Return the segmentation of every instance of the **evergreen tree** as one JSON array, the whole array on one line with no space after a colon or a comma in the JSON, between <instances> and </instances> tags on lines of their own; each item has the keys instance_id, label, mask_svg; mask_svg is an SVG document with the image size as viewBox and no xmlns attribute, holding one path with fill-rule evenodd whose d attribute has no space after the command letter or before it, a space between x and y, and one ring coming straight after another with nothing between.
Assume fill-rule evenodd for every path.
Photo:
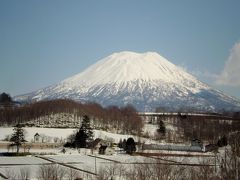
<instances>
[{"instance_id":1,"label":"evergreen tree","mask_svg":"<svg viewBox=\"0 0 240 180\"><path fill-rule=\"evenodd\" d=\"M229 145L228 144L227 137L225 135L219 139L217 143L218 147L221 147Z\"/></svg>"},{"instance_id":2,"label":"evergreen tree","mask_svg":"<svg viewBox=\"0 0 240 180\"><path fill-rule=\"evenodd\" d=\"M126 142L126 145L125 150L127 154L131 154L136 151L136 147L135 142L133 138L128 138Z\"/></svg>"},{"instance_id":3,"label":"evergreen tree","mask_svg":"<svg viewBox=\"0 0 240 180\"><path fill-rule=\"evenodd\" d=\"M91 140L92 140L93 136L93 132L90 124L90 120L88 116L86 114L83 118L82 124L80 128L75 137L75 146L78 148L83 148L87 147L87 143Z\"/></svg>"},{"instance_id":4,"label":"evergreen tree","mask_svg":"<svg viewBox=\"0 0 240 180\"><path fill-rule=\"evenodd\" d=\"M85 132L84 134L84 130L81 128L80 128L75 137L75 147L80 148L85 148L87 143L86 141L87 137Z\"/></svg>"},{"instance_id":5,"label":"evergreen tree","mask_svg":"<svg viewBox=\"0 0 240 180\"><path fill-rule=\"evenodd\" d=\"M16 144L17 149L17 153L19 153L19 149L23 142L25 142L24 130L20 124L17 124L15 128L14 126L13 132L14 131L10 139L10 141L14 142L15 146Z\"/></svg>"},{"instance_id":6,"label":"evergreen tree","mask_svg":"<svg viewBox=\"0 0 240 180\"><path fill-rule=\"evenodd\" d=\"M123 143L121 138L118 144L118 147L121 148L123 148Z\"/></svg>"},{"instance_id":7,"label":"evergreen tree","mask_svg":"<svg viewBox=\"0 0 240 180\"><path fill-rule=\"evenodd\" d=\"M125 151L126 147L126 139L124 139L122 143L122 147Z\"/></svg>"},{"instance_id":8,"label":"evergreen tree","mask_svg":"<svg viewBox=\"0 0 240 180\"><path fill-rule=\"evenodd\" d=\"M10 95L5 93L1 93L3 94L0 94L0 103L8 103L12 102L12 99Z\"/></svg>"},{"instance_id":9,"label":"evergreen tree","mask_svg":"<svg viewBox=\"0 0 240 180\"><path fill-rule=\"evenodd\" d=\"M164 137L166 133L166 128L164 123L161 119L159 122L159 127L157 131L159 132L157 133L161 133Z\"/></svg>"}]
</instances>

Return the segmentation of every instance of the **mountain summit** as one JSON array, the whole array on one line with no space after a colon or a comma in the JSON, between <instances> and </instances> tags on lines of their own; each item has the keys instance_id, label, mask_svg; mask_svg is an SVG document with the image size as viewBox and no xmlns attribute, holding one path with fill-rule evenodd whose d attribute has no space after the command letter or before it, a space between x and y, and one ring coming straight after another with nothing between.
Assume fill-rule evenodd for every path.
<instances>
[{"instance_id":1,"label":"mountain summit","mask_svg":"<svg viewBox=\"0 0 240 180\"><path fill-rule=\"evenodd\" d=\"M132 52L121 52L119 53L115 53L101 60L89 68L85 71L70 78L63 82L73 82L78 84L79 82L94 85L98 84L117 83L125 83L131 81L141 80L146 81L151 81L160 80L168 82L173 82L177 83L180 79L183 80L191 77L187 74L158 54L153 52L149 52L141 54Z\"/></svg>"},{"instance_id":2,"label":"mountain summit","mask_svg":"<svg viewBox=\"0 0 240 180\"><path fill-rule=\"evenodd\" d=\"M136 107L138 111L153 111L158 107L164 107L172 111L194 109L200 111L217 111L223 109L240 109L240 102L235 99L220 92L199 81L193 76L173 64L166 59L155 52L139 53L125 51L123 52L115 53L99 61L82 72L59 83L26 95L15 97L19 100L38 100L36 101L47 99L68 98L83 102L92 101L99 103L104 106L114 105L121 106L131 104Z\"/></svg>"}]
</instances>

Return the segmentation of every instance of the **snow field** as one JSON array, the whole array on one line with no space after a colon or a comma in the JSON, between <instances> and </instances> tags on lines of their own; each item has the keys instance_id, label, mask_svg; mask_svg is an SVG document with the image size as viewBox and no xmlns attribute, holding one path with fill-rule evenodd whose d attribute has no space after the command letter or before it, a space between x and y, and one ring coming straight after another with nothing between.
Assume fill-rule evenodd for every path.
<instances>
[{"instance_id":1,"label":"snow field","mask_svg":"<svg viewBox=\"0 0 240 180\"><path fill-rule=\"evenodd\" d=\"M75 154L71 155L67 154L69 155L51 155L43 156L55 162L60 163L68 164L74 167L87 171L94 173L103 168L114 166L116 163L112 161L111 160L112 159L123 163L126 162L142 162L146 158L141 157L135 158L128 155L123 156L114 156L114 158L110 158L110 160L108 160L110 156L102 156L96 155L96 157L82 154ZM40 158L34 157L1 157L0 160L0 173L4 175L5 176L14 175L15 177L19 176L20 172L24 169L29 171L30 173L30 178L33 179L37 179L39 170L42 165L45 164L52 164L48 161ZM97 168L95 171L95 163ZM102 159L102 158L106 158L106 159ZM83 176L86 176L86 172L85 175Z\"/></svg>"},{"instance_id":2,"label":"snow field","mask_svg":"<svg viewBox=\"0 0 240 180\"><path fill-rule=\"evenodd\" d=\"M24 127L25 133L25 139L29 142L33 142L34 136L37 132L38 133L47 137L50 141L50 143L53 143L54 138L56 137L64 141L68 138L67 137L76 131L77 131L77 129L71 128L66 128L62 129L58 128L42 128L30 127L26 127L25 129ZM94 132L94 139L99 138L115 143L117 143L121 140L130 138L128 137L133 137L135 141L139 141L147 143L158 143L155 141L150 139L144 138L140 138L136 136L130 135L121 134L117 134L99 130L93 130ZM7 136L12 134L13 132L13 127L0 127L0 141L4 140L6 137ZM146 127L145 130L150 131L152 130L152 127Z\"/></svg>"},{"instance_id":3,"label":"snow field","mask_svg":"<svg viewBox=\"0 0 240 180\"><path fill-rule=\"evenodd\" d=\"M181 163L199 164L205 161L205 164L213 164L215 158L211 157L186 157L154 157L132 156L124 154L116 154L112 156L103 155L99 155L95 152L93 155L88 151L81 149L79 155L78 151L74 151L68 148L66 154L48 155L42 156L56 163L63 163L80 169L86 171L93 173L97 172L99 174L103 170L107 171L114 170L117 177L119 172L120 174L122 169L124 173L134 171L134 168L144 166L149 163L151 164L155 162L170 163L173 161ZM40 167L44 164L50 164L51 162L37 157L29 156L24 157L0 157L0 173L6 176L10 173L15 175L19 175L22 169L28 169L30 173L30 179L37 179L39 175L39 171ZM89 177L87 179L92 179L93 175L79 171L78 172L84 177ZM70 169L67 167L59 165L66 170L66 174L70 172ZM157 161L156 158L160 158L162 160Z\"/></svg>"},{"instance_id":4,"label":"snow field","mask_svg":"<svg viewBox=\"0 0 240 180\"><path fill-rule=\"evenodd\" d=\"M47 136L49 136L53 138L56 137L60 138L65 139L71 134L72 134L75 129L68 128L64 129L56 128L30 128L26 127L25 129L24 127L25 133L26 131L25 137L28 142L34 141L33 140L34 136L36 133L43 134ZM6 136L7 135L11 135L13 132L13 127L9 127L5 128L6 127L0 127L0 140L3 140Z\"/></svg>"},{"instance_id":5,"label":"snow field","mask_svg":"<svg viewBox=\"0 0 240 180\"><path fill-rule=\"evenodd\" d=\"M35 134L38 133L41 135L44 135L50 137L53 141L54 137L58 137L60 139L67 139L67 137L75 131L78 129L70 128L66 128L62 129L58 128L35 128L27 127L23 129L26 131L25 138L28 142L32 142ZM117 143L121 140L119 139L126 139L130 137L134 137L135 141L138 138L131 135L116 134L104 131L97 130L93 130L94 132L94 138L99 138L112 141L112 142ZM9 127L5 128L6 127L0 127L0 141L4 139L7 135L11 135L13 132L13 127Z\"/></svg>"},{"instance_id":6,"label":"snow field","mask_svg":"<svg viewBox=\"0 0 240 180\"><path fill-rule=\"evenodd\" d=\"M30 156L27 156L23 157L1 157L0 160L0 173L7 177L11 175L12 179L20 179L20 177L21 171L25 170L29 172L30 174L30 178L33 179L37 179L38 175L38 171L40 166L44 164L50 164L50 162L42 159Z\"/></svg>"},{"instance_id":7,"label":"snow field","mask_svg":"<svg viewBox=\"0 0 240 180\"><path fill-rule=\"evenodd\" d=\"M204 163L207 164L214 164L214 157L198 157L198 155L203 155L202 153L188 153L192 155L196 155L196 157L184 157L180 156L183 152L162 151L158 151L157 153L168 154L174 154L171 156L146 157L140 156L132 156L124 154L117 153L111 156L103 155L98 155L96 150L93 155L92 155L90 150L84 149L77 150L73 149L66 149L66 153L64 154L61 153L62 148L54 148L50 149L30 149L30 152L45 153L54 153L58 155L45 155L44 157L48 158L53 161L57 163L63 163L71 166L77 168L94 173L96 172L99 173L103 170L108 171L115 168L117 174L120 168L127 172L132 172L135 168L145 164L157 162L157 158L162 158L158 162L164 163L168 163L172 161L179 163L200 164ZM31 179L37 179L39 175L39 171L40 167L44 164L50 164L50 161L44 160L43 159L31 156L24 157L0 157L0 173L6 176L11 174L16 176L20 174L22 169L24 168L29 170ZM57 137L65 139L71 134L75 131L75 129L43 128L24 128L26 131L26 139L31 142L35 133L43 134L47 136L53 137ZM121 139L127 138L132 136L128 135L124 135L111 133L97 130L94 130L95 138L100 138L110 140L117 143ZM12 134L12 128L6 128L0 127L0 140L4 139L6 135ZM82 177L86 179L92 179L93 175L79 171ZM153 131L157 127L154 125L146 125L145 130ZM67 172L70 172L70 168L59 165L64 168L65 168ZM6 152L6 148L4 149L0 149L0 152ZM139 137L134 137L135 141L137 141ZM176 154L181 154L177 157ZM205 155L212 155L206 153Z\"/></svg>"}]
</instances>

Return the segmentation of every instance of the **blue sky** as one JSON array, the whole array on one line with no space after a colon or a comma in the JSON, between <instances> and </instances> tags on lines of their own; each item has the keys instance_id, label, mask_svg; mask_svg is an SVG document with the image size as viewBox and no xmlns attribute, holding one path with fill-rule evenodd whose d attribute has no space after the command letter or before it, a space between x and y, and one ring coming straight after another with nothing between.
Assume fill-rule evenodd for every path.
<instances>
[{"instance_id":1,"label":"blue sky","mask_svg":"<svg viewBox=\"0 0 240 180\"><path fill-rule=\"evenodd\" d=\"M51 0L34 1L2 0L0 4L0 92L4 91L14 95L26 93L51 85L80 72L102 58L116 52L128 50L137 52L156 51L173 63L184 68L189 72L195 75L202 81L230 95L240 98L240 63L240 1L236 0L203 0L199 1L185 0L177 1L145 0L124 0L114 1L108 0L65 1L61 0L57 1Z\"/></svg>"}]
</instances>

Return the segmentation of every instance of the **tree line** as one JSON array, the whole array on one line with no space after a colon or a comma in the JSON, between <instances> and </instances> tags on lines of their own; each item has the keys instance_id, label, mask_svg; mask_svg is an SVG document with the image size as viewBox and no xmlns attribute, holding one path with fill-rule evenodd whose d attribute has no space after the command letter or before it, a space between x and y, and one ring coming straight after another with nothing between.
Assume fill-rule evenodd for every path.
<instances>
[{"instance_id":1,"label":"tree line","mask_svg":"<svg viewBox=\"0 0 240 180\"><path fill-rule=\"evenodd\" d=\"M120 108L116 106L103 107L96 103L90 102L86 103L82 103L71 100L65 99L59 99L57 100L52 100L36 102L12 108L4 108L0 109L0 126L10 126L15 125L20 123L22 124L33 120L37 120L44 116L46 118L51 115L61 113L65 113L74 114L74 118L81 119L85 114L89 117L94 125L94 128L98 129L107 130L111 129L119 133L130 133L137 134L141 132L143 125L141 118L137 114L136 110L131 106L122 107Z\"/></svg>"},{"instance_id":2,"label":"tree line","mask_svg":"<svg viewBox=\"0 0 240 180\"><path fill-rule=\"evenodd\" d=\"M201 117L195 117L187 116L185 117L180 117L179 121L177 123L177 127L181 129L183 133L183 137L185 141L190 141L193 139L201 139L202 141L206 141L210 143L217 143L217 141L225 136L227 136L232 132L238 132L240 129L240 120L234 119L236 120L228 120L212 119Z\"/></svg>"},{"instance_id":3,"label":"tree line","mask_svg":"<svg viewBox=\"0 0 240 180\"><path fill-rule=\"evenodd\" d=\"M220 115L215 117L207 116L201 116L181 115L181 113L177 116L172 117L166 116L161 116L157 117L157 121L158 128L155 133L154 139L159 140L166 140L166 142L190 142L195 139L198 139L206 143L215 144L220 140L225 137L234 132L239 132L240 128L240 118L238 118L237 113L230 113L230 112L221 117ZM178 129L175 130L166 128L165 123ZM143 136L149 137L148 133ZM157 123L152 121L151 121L148 123Z\"/></svg>"}]
</instances>

